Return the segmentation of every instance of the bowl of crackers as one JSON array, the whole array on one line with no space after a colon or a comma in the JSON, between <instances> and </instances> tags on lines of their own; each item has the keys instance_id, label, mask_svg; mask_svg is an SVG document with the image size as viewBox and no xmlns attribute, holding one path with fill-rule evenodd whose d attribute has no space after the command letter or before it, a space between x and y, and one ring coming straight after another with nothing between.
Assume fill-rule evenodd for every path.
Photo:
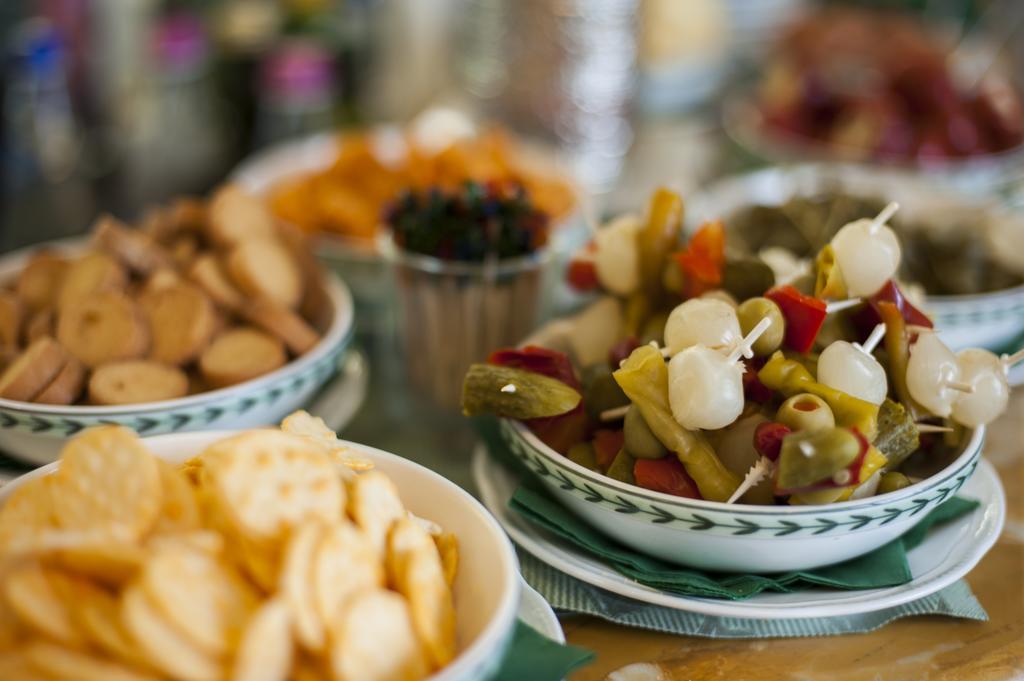
<instances>
[{"instance_id":1,"label":"bowl of crackers","mask_svg":"<svg viewBox=\"0 0 1024 681\"><path fill-rule=\"evenodd\" d=\"M473 497L441 476L398 456L338 440L322 421L298 411L274 429L170 434L143 439L123 426L101 426L84 431L66 443L59 460L11 482L0 493L0 678L71 678L87 680L270 681L321 679L325 681L458 680L489 679L500 665L515 623L519 585L515 554L502 530Z\"/></svg>"},{"instance_id":2,"label":"bowl of crackers","mask_svg":"<svg viewBox=\"0 0 1024 681\"><path fill-rule=\"evenodd\" d=\"M276 220L260 200L229 184L215 191L209 200L183 199L149 212L134 228L107 214L98 218L89 237L46 244L0 258L0 445L8 453L39 464L53 461L67 438L92 425L115 422L145 435L272 423L307 403L335 372L353 334L353 304L347 288L335 275L321 270L300 233Z\"/></svg>"}]
</instances>

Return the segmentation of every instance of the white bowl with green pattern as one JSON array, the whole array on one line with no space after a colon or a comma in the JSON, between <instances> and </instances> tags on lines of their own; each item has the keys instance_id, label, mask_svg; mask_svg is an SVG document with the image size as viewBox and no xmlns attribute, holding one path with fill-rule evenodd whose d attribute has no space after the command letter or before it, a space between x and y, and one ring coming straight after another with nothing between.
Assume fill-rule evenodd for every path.
<instances>
[{"instance_id":1,"label":"white bowl with green pattern","mask_svg":"<svg viewBox=\"0 0 1024 681\"><path fill-rule=\"evenodd\" d=\"M304 406L338 369L341 356L351 344L354 325L353 303L348 288L336 275L327 274L325 282L333 313L331 319L320 340L311 350L275 371L236 385L172 400L119 406L66 405L45 405L0 398L0 451L32 463L45 464L56 460L66 439L92 425L111 423L127 426L144 436L224 428L244 428L279 423L286 415ZM19 271L33 249L6 256L0 263L0 281L7 281ZM73 252L81 248L79 239L45 245L60 251Z\"/></svg>"},{"instance_id":2,"label":"white bowl with green pattern","mask_svg":"<svg viewBox=\"0 0 1024 681\"><path fill-rule=\"evenodd\" d=\"M555 498L582 519L623 544L641 552L676 564L717 571L766 573L817 568L860 556L896 539L944 501L952 497L972 475L978 463L986 431L983 427L971 433L953 461L938 473L898 491L858 500L825 505L781 506L730 504L672 496L615 480L577 464L544 444L523 423L502 419L500 433L506 444Z\"/></svg>"}]
</instances>

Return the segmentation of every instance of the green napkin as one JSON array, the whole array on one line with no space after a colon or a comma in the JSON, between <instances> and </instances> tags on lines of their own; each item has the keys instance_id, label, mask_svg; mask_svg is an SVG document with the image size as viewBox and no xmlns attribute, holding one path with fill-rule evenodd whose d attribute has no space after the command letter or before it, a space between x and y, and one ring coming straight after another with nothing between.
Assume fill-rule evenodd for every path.
<instances>
[{"instance_id":1,"label":"green napkin","mask_svg":"<svg viewBox=\"0 0 1024 681\"><path fill-rule=\"evenodd\" d=\"M842 589L865 589L887 587L906 583L913 579L906 558L906 551L921 542L931 525L951 520L978 507L977 501L955 497L934 510L905 535L864 556L823 568L770 575L718 573L680 567L645 555L624 546L593 528L563 507L543 491L524 484L518 488L509 504L511 508L531 522L602 559L622 574L640 583L677 594L738 600L748 598L763 591L789 592L812 586L823 586Z\"/></svg>"},{"instance_id":2,"label":"green napkin","mask_svg":"<svg viewBox=\"0 0 1024 681\"><path fill-rule=\"evenodd\" d=\"M594 653L583 648L558 643L544 636L522 621L518 621L513 638L495 681L521 681L525 679L532 681L555 681L566 678L570 672L592 661Z\"/></svg>"}]
</instances>

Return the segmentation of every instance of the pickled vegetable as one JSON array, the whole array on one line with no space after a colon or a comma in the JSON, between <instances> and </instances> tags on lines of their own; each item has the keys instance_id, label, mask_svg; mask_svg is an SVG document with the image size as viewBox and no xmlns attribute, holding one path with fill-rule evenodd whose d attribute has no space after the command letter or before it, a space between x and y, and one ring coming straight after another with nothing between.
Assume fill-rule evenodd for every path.
<instances>
[{"instance_id":1,"label":"pickled vegetable","mask_svg":"<svg viewBox=\"0 0 1024 681\"><path fill-rule=\"evenodd\" d=\"M826 347L819 357L817 368L817 379L821 383L873 404L880 404L886 397L888 390L885 370L872 355L844 340L837 340Z\"/></svg>"},{"instance_id":2,"label":"pickled vegetable","mask_svg":"<svg viewBox=\"0 0 1024 681\"><path fill-rule=\"evenodd\" d=\"M676 496L698 499L702 498L696 485L687 473L681 462L676 457L668 457L661 459L654 460L637 459L634 465L634 476L635 484L646 489Z\"/></svg>"},{"instance_id":3,"label":"pickled vegetable","mask_svg":"<svg viewBox=\"0 0 1024 681\"><path fill-rule=\"evenodd\" d=\"M619 430L599 429L594 432L592 443L594 450L597 463L600 469L605 470L609 467L617 454L624 446L624 434L623 430Z\"/></svg>"},{"instance_id":4,"label":"pickled vegetable","mask_svg":"<svg viewBox=\"0 0 1024 681\"><path fill-rule=\"evenodd\" d=\"M721 353L701 345L694 345L673 356L668 365L669 381L669 401L673 417L685 428L692 430L713 430L723 428L734 422L742 413L744 405L744 394L742 377L743 366L740 362L730 359Z\"/></svg>"},{"instance_id":5,"label":"pickled vegetable","mask_svg":"<svg viewBox=\"0 0 1024 681\"><path fill-rule=\"evenodd\" d=\"M737 299L741 301L761 295L775 285L775 276L773 270L760 258L753 256L727 259L723 268L721 287Z\"/></svg>"},{"instance_id":6,"label":"pickled vegetable","mask_svg":"<svg viewBox=\"0 0 1024 681\"><path fill-rule=\"evenodd\" d=\"M826 245L819 253L815 261L816 271L816 280L814 294L816 298L837 300L844 299L849 297L840 269L836 264L834 251L832 245Z\"/></svg>"},{"instance_id":7,"label":"pickled vegetable","mask_svg":"<svg viewBox=\"0 0 1024 681\"><path fill-rule=\"evenodd\" d=\"M638 408L634 405L629 408L624 420L625 449L634 457L640 459L658 459L666 456L669 452L649 428Z\"/></svg>"},{"instance_id":8,"label":"pickled vegetable","mask_svg":"<svg viewBox=\"0 0 1024 681\"><path fill-rule=\"evenodd\" d=\"M815 382L809 370L797 361L788 359L780 352L776 352L758 373L759 380L768 388L779 391L788 396L804 392L821 397L831 409L837 425L855 429L871 441L877 433L877 424L878 406L851 396L835 389Z\"/></svg>"},{"instance_id":9,"label":"pickled vegetable","mask_svg":"<svg viewBox=\"0 0 1024 681\"><path fill-rule=\"evenodd\" d=\"M660 346L664 344L664 330L668 319L669 313L666 311L650 315L643 325L638 345L654 342Z\"/></svg>"},{"instance_id":10,"label":"pickled vegetable","mask_svg":"<svg viewBox=\"0 0 1024 681\"><path fill-rule=\"evenodd\" d=\"M951 415L953 404L961 394L949 385L960 380L960 371L955 356L934 332L921 332L911 348L906 371L907 386L913 399L934 415L945 417Z\"/></svg>"},{"instance_id":11,"label":"pickled vegetable","mask_svg":"<svg viewBox=\"0 0 1024 681\"><path fill-rule=\"evenodd\" d=\"M784 438L777 465L776 492L780 494L790 494L822 486L844 486L858 482L850 476L848 469L857 464L866 453L867 443L852 430L845 428L831 428L831 429L793 433Z\"/></svg>"},{"instance_id":12,"label":"pickled vegetable","mask_svg":"<svg viewBox=\"0 0 1024 681\"><path fill-rule=\"evenodd\" d=\"M659 188L653 195L649 204L647 220L637 237L641 281L640 290L651 300L657 299L662 291L661 275L668 260L668 255L675 247L682 224L684 208L682 198L676 193L665 188Z\"/></svg>"},{"instance_id":13,"label":"pickled vegetable","mask_svg":"<svg viewBox=\"0 0 1024 681\"><path fill-rule=\"evenodd\" d=\"M916 420L926 414L925 409L914 401L910 393L906 378L906 369L909 356L909 348L905 321L898 308L894 303L882 301L877 307L880 318L887 328L884 341L887 358L889 377L891 384L900 404L904 407L912 419Z\"/></svg>"},{"instance_id":14,"label":"pickled vegetable","mask_svg":"<svg viewBox=\"0 0 1024 681\"><path fill-rule=\"evenodd\" d=\"M627 215L619 218L597 230L593 240L595 245L594 262L597 277L601 285L607 291L622 297L636 292L640 285L640 260L637 237L642 227L641 223L635 216Z\"/></svg>"},{"instance_id":15,"label":"pickled vegetable","mask_svg":"<svg viewBox=\"0 0 1024 681\"><path fill-rule=\"evenodd\" d=\"M753 445L758 454L774 461L778 460L784 438L792 432L789 427L779 422L765 421L759 423L753 434Z\"/></svg>"},{"instance_id":16,"label":"pickled vegetable","mask_svg":"<svg viewBox=\"0 0 1024 681\"><path fill-rule=\"evenodd\" d=\"M633 352L621 368L614 373L615 378L626 394L639 409L646 423L667 449L675 454L685 467L687 472L697 485L703 498L716 501L726 501L739 484L740 478L726 470L703 434L688 430L677 423L672 415L668 399L668 369L659 351L649 346L642 346Z\"/></svg>"},{"instance_id":17,"label":"pickled vegetable","mask_svg":"<svg viewBox=\"0 0 1024 681\"><path fill-rule=\"evenodd\" d=\"M518 369L487 364L473 364L468 371L464 380L462 400L463 413L468 416L490 414L500 417L523 420L560 415L575 409L582 399L579 392L561 381L540 374Z\"/></svg>"},{"instance_id":18,"label":"pickled vegetable","mask_svg":"<svg viewBox=\"0 0 1024 681\"><path fill-rule=\"evenodd\" d=\"M879 407L878 420L878 433L872 444L888 458L890 468L896 468L911 454L918 449L920 444L918 428L911 414L905 409L903 405L887 398Z\"/></svg>"},{"instance_id":19,"label":"pickled vegetable","mask_svg":"<svg viewBox=\"0 0 1024 681\"><path fill-rule=\"evenodd\" d=\"M887 462L886 458L874 447L869 447L859 464L855 464L846 470L850 475L851 479L859 482L849 486L836 486L834 479L825 483L832 486L798 493L790 497L790 503L798 505L817 504L826 504L849 500L862 485L872 484L872 478Z\"/></svg>"},{"instance_id":20,"label":"pickled vegetable","mask_svg":"<svg viewBox=\"0 0 1024 681\"><path fill-rule=\"evenodd\" d=\"M670 354L674 355L689 347L701 345L714 349L733 347L742 337L736 310L721 300L695 298L686 301L672 310L667 319L664 331L664 340Z\"/></svg>"},{"instance_id":21,"label":"pickled vegetable","mask_svg":"<svg viewBox=\"0 0 1024 681\"><path fill-rule=\"evenodd\" d=\"M819 299L803 294L792 285L772 288L764 296L776 303L780 309L785 319L785 331L784 342L788 348L801 353L805 353L811 350L827 315L825 303Z\"/></svg>"},{"instance_id":22,"label":"pickled vegetable","mask_svg":"<svg viewBox=\"0 0 1024 681\"><path fill-rule=\"evenodd\" d=\"M725 256L724 252L725 246L724 227L720 220L703 224L692 236L685 250L674 254L673 257L678 264L683 275L683 292L685 297L690 298L699 297L703 292L721 287Z\"/></svg>"},{"instance_id":23,"label":"pickled vegetable","mask_svg":"<svg viewBox=\"0 0 1024 681\"><path fill-rule=\"evenodd\" d=\"M597 420L603 411L623 406L629 403L629 399L619 386L612 374L611 369L605 362L588 367L583 373L583 386L584 404L587 412L593 419Z\"/></svg>"},{"instance_id":24,"label":"pickled vegetable","mask_svg":"<svg viewBox=\"0 0 1024 681\"><path fill-rule=\"evenodd\" d=\"M876 494L883 494L899 490L909 486L912 484L911 480L905 475L901 473L893 471L884 473L881 477Z\"/></svg>"},{"instance_id":25,"label":"pickled vegetable","mask_svg":"<svg viewBox=\"0 0 1024 681\"><path fill-rule=\"evenodd\" d=\"M876 292L895 275L899 267L901 251L898 239L892 229L886 225L875 226L873 219L860 219L846 225L836 234L831 243L835 256L835 261L840 270L850 296L865 297L870 296Z\"/></svg>"},{"instance_id":26,"label":"pickled vegetable","mask_svg":"<svg viewBox=\"0 0 1024 681\"><path fill-rule=\"evenodd\" d=\"M1009 397L1009 387L1005 368L999 358L992 353L982 349L972 348L960 351L956 356L960 372L960 380L973 388L973 392L962 394L953 405L952 417L956 422L969 427L977 427L991 422L1005 411Z\"/></svg>"},{"instance_id":27,"label":"pickled vegetable","mask_svg":"<svg viewBox=\"0 0 1024 681\"><path fill-rule=\"evenodd\" d=\"M618 452L605 474L610 478L631 484L635 484L634 471L635 460L624 448Z\"/></svg>"},{"instance_id":28,"label":"pickled vegetable","mask_svg":"<svg viewBox=\"0 0 1024 681\"><path fill-rule=\"evenodd\" d=\"M593 471L599 471L596 455L593 445L587 442L579 442L570 447L567 454L568 458L575 463Z\"/></svg>"},{"instance_id":29,"label":"pickled vegetable","mask_svg":"<svg viewBox=\"0 0 1024 681\"><path fill-rule=\"evenodd\" d=\"M780 348L785 334L785 321L778 305L769 299L762 297L753 297L740 304L736 312L740 327L741 334L745 336L764 318L768 318L771 322L771 326L759 337L753 342L752 349L755 356L768 356Z\"/></svg>"},{"instance_id":30,"label":"pickled vegetable","mask_svg":"<svg viewBox=\"0 0 1024 681\"><path fill-rule=\"evenodd\" d=\"M788 398L779 408L776 415L776 421L793 431L809 431L830 429L835 427L835 420L832 411L822 398L809 393L801 393Z\"/></svg>"}]
</instances>

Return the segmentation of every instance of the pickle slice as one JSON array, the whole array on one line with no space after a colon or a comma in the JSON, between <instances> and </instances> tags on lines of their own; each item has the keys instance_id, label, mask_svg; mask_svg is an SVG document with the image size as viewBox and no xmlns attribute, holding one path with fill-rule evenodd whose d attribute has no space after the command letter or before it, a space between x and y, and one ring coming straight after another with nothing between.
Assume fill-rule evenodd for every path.
<instances>
[{"instance_id":1,"label":"pickle slice","mask_svg":"<svg viewBox=\"0 0 1024 681\"><path fill-rule=\"evenodd\" d=\"M464 379L462 401L463 413L467 416L490 414L500 417L523 420L555 416L571 411L577 407L581 399L580 393L561 381L544 375L514 368L485 364L472 364Z\"/></svg>"}]
</instances>

